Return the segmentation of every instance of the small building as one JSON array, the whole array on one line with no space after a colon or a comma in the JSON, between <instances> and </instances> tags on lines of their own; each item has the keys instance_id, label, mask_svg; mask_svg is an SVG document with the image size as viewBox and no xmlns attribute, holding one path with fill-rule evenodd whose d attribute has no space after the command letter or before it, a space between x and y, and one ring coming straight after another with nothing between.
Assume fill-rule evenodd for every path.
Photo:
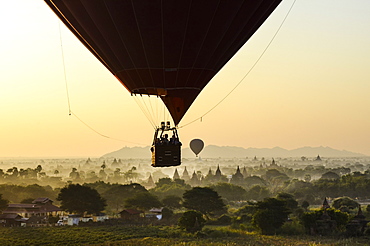
<instances>
[{"instance_id":1,"label":"small building","mask_svg":"<svg viewBox=\"0 0 370 246\"><path fill-rule=\"evenodd\" d=\"M5 214L18 214L22 216L23 217L28 218L34 216L58 216L62 215L62 210L58 207L52 204L54 202L48 198L37 198L30 204L8 204L8 207L2 212Z\"/></svg>"},{"instance_id":2,"label":"small building","mask_svg":"<svg viewBox=\"0 0 370 246\"><path fill-rule=\"evenodd\" d=\"M4 226L11 227L17 226L21 226L22 223L24 223L24 219L19 215L15 213L9 213L5 214L0 214L0 224Z\"/></svg>"},{"instance_id":3,"label":"small building","mask_svg":"<svg viewBox=\"0 0 370 246\"><path fill-rule=\"evenodd\" d=\"M84 222L85 223L89 222L93 222L93 217L81 217L80 220L80 222Z\"/></svg>"},{"instance_id":4,"label":"small building","mask_svg":"<svg viewBox=\"0 0 370 246\"><path fill-rule=\"evenodd\" d=\"M130 220L135 220L139 219L144 216L144 215L143 211L138 210L134 209L124 209L119 213L121 218L123 219Z\"/></svg>"},{"instance_id":5,"label":"small building","mask_svg":"<svg viewBox=\"0 0 370 246\"><path fill-rule=\"evenodd\" d=\"M46 226L48 223L48 217L46 216L32 216L28 218L26 218L27 220L26 222L27 226L35 227L42 226Z\"/></svg>"},{"instance_id":6,"label":"small building","mask_svg":"<svg viewBox=\"0 0 370 246\"><path fill-rule=\"evenodd\" d=\"M163 207L161 208L153 208L149 210L149 214L155 215L153 216L155 217L159 220L163 219L162 218L162 213Z\"/></svg>"},{"instance_id":7,"label":"small building","mask_svg":"<svg viewBox=\"0 0 370 246\"><path fill-rule=\"evenodd\" d=\"M68 215L67 220L67 225L71 226L76 225L78 225L81 220L82 220L82 216L81 215L77 215L71 214L72 215Z\"/></svg>"},{"instance_id":8,"label":"small building","mask_svg":"<svg viewBox=\"0 0 370 246\"><path fill-rule=\"evenodd\" d=\"M103 213L99 213L101 214L97 214L96 216L93 216L93 221L96 222L104 222L104 221L109 219L109 216Z\"/></svg>"}]
</instances>

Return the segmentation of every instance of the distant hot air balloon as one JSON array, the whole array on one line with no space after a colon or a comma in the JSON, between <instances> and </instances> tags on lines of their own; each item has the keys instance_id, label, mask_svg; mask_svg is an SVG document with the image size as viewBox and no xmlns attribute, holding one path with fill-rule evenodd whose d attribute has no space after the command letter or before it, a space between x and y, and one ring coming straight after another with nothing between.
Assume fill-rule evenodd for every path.
<instances>
[{"instance_id":1,"label":"distant hot air balloon","mask_svg":"<svg viewBox=\"0 0 370 246\"><path fill-rule=\"evenodd\" d=\"M193 139L190 143L190 149L194 152L197 157L198 155L202 150L204 146L204 142L200 139Z\"/></svg>"},{"instance_id":2,"label":"distant hot air balloon","mask_svg":"<svg viewBox=\"0 0 370 246\"><path fill-rule=\"evenodd\" d=\"M279 4L283 0L141 0L44 0L69 29L104 66L114 75L131 94L138 94L155 95L161 98L171 115L176 127L179 123L193 102L205 86L248 40L264 22ZM154 166L163 166L180 165L180 146L174 150L163 149L164 156L157 156L156 143L158 135L154 137L153 146ZM157 127L156 133L163 135L164 131L173 131L173 127ZM166 163L169 159L173 160Z\"/></svg>"}]
</instances>

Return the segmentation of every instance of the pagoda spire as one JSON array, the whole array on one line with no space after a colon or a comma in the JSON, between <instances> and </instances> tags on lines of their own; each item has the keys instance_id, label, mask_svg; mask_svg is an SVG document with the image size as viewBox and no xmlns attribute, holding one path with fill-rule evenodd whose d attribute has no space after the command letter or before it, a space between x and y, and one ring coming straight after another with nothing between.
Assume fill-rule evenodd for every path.
<instances>
[{"instance_id":1,"label":"pagoda spire","mask_svg":"<svg viewBox=\"0 0 370 246\"><path fill-rule=\"evenodd\" d=\"M181 179L180 178L179 174L176 167L173 177L173 180L177 179Z\"/></svg>"},{"instance_id":2,"label":"pagoda spire","mask_svg":"<svg viewBox=\"0 0 370 246\"><path fill-rule=\"evenodd\" d=\"M191 179L190 178L190 177L186 168L185 166L185 168L182 175L182 179L187 180Z\"/></svg>"},{"instance_id":3,"label":"pagoda spire","mask_svg":"<svg viewBox=\"0 0 370 246\"><path fill-rule=\"evenodd\" d=\"M218 177L222 176L222 174L219 166L219 164L215 173L215 176L219 176Z\"/></svg>"},{"instance_id":4,"label":"pagoda spire","mask_svg":"<svg viewBox=\"0 0 370 246\"><path fill-rule=\"evenodd\" d=\"M330 208L330 206L325 196L322 207L324 209Z\"/></svg>"}]
</instances>

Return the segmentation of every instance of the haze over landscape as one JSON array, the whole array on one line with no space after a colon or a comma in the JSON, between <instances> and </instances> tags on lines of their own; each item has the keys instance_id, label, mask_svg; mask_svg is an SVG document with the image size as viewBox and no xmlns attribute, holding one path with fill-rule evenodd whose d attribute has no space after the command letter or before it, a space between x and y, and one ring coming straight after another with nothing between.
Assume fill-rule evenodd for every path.
<instances>
[{"instance_id":1,"label":"haze over landscape","mask_svg":"<svg viewBox=\"0 0 370 246\"><path fill-rule=\"evenodd\" d=\"M278 147L272 148L246 148L231 146L221 146L209 145L203 149L199 156L202 158L252 158L256 157L275 158L298 157L304 156L312 158L317 157L317 155L324 157L365 157L365 155L344 150L336 150L329 147L305 147L289 150ZM103 155L102 158L145 158L149 159L151 154L148 150L149 146L145 147L125 147L120 149ZM193 159L195 156L190 148L185 147L182 151L182 158L189 158Z\"/></svg>"}]
</instances>

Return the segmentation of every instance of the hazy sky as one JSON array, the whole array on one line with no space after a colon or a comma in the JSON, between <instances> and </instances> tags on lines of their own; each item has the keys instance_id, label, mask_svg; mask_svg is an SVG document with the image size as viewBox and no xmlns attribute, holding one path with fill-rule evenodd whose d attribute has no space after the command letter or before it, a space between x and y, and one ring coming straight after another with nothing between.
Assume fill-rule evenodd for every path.
<instances>
[{"instance_id":1,"label":"hazy sky","mask_svg":"<svg viewBox=\"0 0 370 246\"><path fill-rule=\"evenodd\" d=\"M236 90L222 103L203 118L179 130L183 146L187 147L192 138L202 138L207 145L213 145L267 148L278 146L288 149L310 146L323 146L370 154L370 0L297 0L291 13L272 44L257 65ZM0 157L28 157L99 156L126 146L146 146L151 145L154 129L132 96L62 24L42 0L28 0L8 1L2 0L0 11ZM179 125L184 125L200 117L212 108L232 89L249 70L269 43L294 0L284 0L281 4L252 38L206 87L194 103ZM68 103L62 55L63 50L71 111L92 128L109 138L103 137L91 130L74 116L68 116ZM63 40L63 48L61 50L60 32ZM163 108L160 102L156 105L151 107Z\"/></svg>"}]
</instances>

